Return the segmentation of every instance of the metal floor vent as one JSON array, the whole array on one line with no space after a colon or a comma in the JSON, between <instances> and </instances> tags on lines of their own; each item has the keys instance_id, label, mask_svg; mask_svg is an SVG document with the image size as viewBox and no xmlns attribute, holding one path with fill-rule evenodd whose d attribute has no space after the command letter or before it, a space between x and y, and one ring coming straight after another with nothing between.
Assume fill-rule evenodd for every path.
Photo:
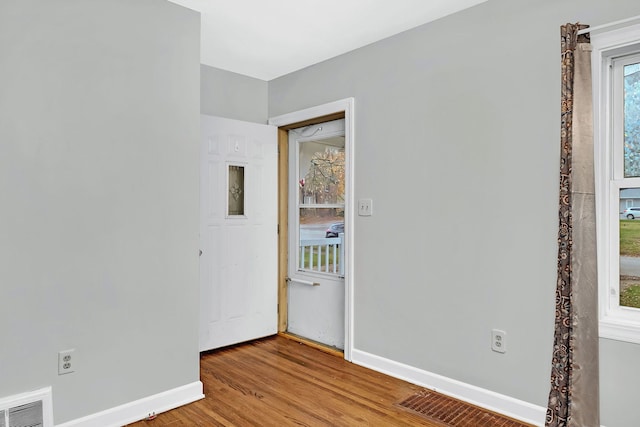
<instances>
[{"instance_id":1,"label":"metal floor vent","mask_svg":"<svg viewBox=\"0 0 640 427\"><path fill-rule=\"evenodd\" d=\"M37 401L4 410L5 416L5 422L7 427L43 427L44 420L43 407L42 401ZM2 427L3 423L0 423L0 427Z\"/></svg>"},{"instance_id":2,"label":"metal floor vent","mask_svg":"<svg viewBox=\"0 0 640 427\"><path fill-rule=\"evenodd\" d=\"M425 418L447 427L530 427L529 425L488 411L459 400L448 397L434 392L424 391L413 395L399 403L398 406L409 410Z\"/></svg>"},{"instance_id":3,"label":"metal floor vent","mask_svg":"<svg viewBox=\"0 0 640 427\"><path fill-rule=\"evenodd\" d=\"M37 391L9 397L4 399L0 399L0 427L53 427L51 388L46 388Z\"/></svg>"}]
</instances>

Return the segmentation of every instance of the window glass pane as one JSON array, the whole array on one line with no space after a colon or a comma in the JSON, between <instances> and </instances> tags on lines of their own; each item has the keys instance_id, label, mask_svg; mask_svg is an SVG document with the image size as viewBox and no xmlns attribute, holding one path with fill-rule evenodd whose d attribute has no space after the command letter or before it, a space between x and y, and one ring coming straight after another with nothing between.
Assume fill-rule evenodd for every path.
<instances>
[{"instance_id":1,"label":"window glass pane","mask_svg":"<svg viewBox=\"0 0 640 427\"><path fill-rule=\"evenodd\" d=\"M635 308L640 308L640 188L628 188L620 190L620 242L619 246L620 250L620 306Z\"/></svg>"},{"instance_id":2,"label":"window glass pane","mask_svg":"<svg viewBox=\"0 0 640 427\"><path fill-rule=\"evenodd\" d=\"M344 136L299 143L299 174L300 204L344 204L344 177L345 167Z\"/></svg>"},{"instance_id":3,"label":"window glass pane","mask_svg":"<svg viewBox=\"0 0 640 427\"><path fill-rule=\"evenodd\" d=\"M623 66L624 80L624 160L625 164L624 169L624 173L625 177L640 177L640 62Z\"/></svg>"},{"instance_id":4,"label":"window glass pane","mask_svg":"<svg viewBox=\"0 0 640 427\"><path fill-rule=\"evenodd\" d=\"M299 225L298 270L343 275L342 259L344 223L345 159L344 145L344 135L318 140L299 142L299 168L298 172L299 194Z\"/></svg>"},{"instance_id":5,"label":"window glass pane","mask_svg":"<svg viewBox=\"0 0 640 427\"><path fill-rule=\"evenodd\" d=\"M242 166L229 165L228 174L228 215L233 216L244 215L244 197L245 193L244 184L244 167Z\"/></svg>"},{"instance_id":6,"label":"window glass pane","mask_svg":"<svg viewBox=\"0 0 640 427\"><path fill-rule=\"evenodd\" d=\"M300 208L300 238L298 251L299 255L298 270L337 274L342 275L345 267L341 264L344 233L344 208Z\"/></svg>"}]
</instances>

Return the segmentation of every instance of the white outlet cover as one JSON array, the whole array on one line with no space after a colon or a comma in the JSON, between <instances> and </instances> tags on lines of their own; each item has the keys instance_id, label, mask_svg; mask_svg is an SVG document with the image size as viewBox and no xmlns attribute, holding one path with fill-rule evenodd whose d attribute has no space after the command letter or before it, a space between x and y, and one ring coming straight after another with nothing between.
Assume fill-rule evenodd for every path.
<instances>
[{"instance_id":1,"label":"white outlet cover","mask_svg":"<svg viewBox=\"0 0 640 427\"><path fill-rule=\"evenodd\" d=\"M507 348L507 344L506 337L507 336L506 332L501 330L493 329L491 333L491 349L496 352L501 353L506 353Z\"/></svg>"},{"instance_id":2,"label":"white outlet cover","mask_svg":"<svg viewBox=\"0 0 640 427\"><path fill-rule=\"evenodd\" d=\"M58 354L58 374L61 375L70 373L74 372L76 367L77 357L75 353L75 349L70 349L68 350L60 351Z\"/></svg>"}]
</instances>

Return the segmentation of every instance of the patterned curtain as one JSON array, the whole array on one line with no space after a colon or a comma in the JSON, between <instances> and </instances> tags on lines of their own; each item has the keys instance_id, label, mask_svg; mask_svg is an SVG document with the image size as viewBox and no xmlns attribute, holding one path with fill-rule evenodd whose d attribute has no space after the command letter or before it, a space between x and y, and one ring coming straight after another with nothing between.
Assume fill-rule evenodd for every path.
<instances>
[{"instance_id":1,"label":"patterned curtain","mask_svg":"<svg viewBox=\"0 0 640 427\"><path fill-rule=\"evenodd\" d=\"M562 82L561 103L561 147L558 250L558 271L556 295L556 314L550 390L545 426L550 427L599 427L598 338L597 292L593 150L590 46L588 35L578 36L576 32L588 26L577 24L567 24L561 27Z\"/></svg>"}]
</instances>

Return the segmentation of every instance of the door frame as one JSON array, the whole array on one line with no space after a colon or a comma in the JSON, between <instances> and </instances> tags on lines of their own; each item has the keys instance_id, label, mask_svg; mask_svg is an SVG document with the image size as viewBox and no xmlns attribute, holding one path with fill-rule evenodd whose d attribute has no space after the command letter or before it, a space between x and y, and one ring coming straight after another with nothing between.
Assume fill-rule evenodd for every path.
<instances>
[{"instance_id":1,"label":"door frame","mask_svg":"<svg viewBox=\"0 0 640 427\"><path fill-rule=\"evenodd\" d=\"M288 229L288 130L300 127L345 118L345 161L346 165L345 182L345 326L344 359L351 362L353 346L354 269L353 265L354 253L354 215L355 211L354 190L354 142L354 97L336 101L270 118L268 123L278 127L278 213L278 332L285 332L287 328L287 281Z\"/></svg>"}]
</instances>

